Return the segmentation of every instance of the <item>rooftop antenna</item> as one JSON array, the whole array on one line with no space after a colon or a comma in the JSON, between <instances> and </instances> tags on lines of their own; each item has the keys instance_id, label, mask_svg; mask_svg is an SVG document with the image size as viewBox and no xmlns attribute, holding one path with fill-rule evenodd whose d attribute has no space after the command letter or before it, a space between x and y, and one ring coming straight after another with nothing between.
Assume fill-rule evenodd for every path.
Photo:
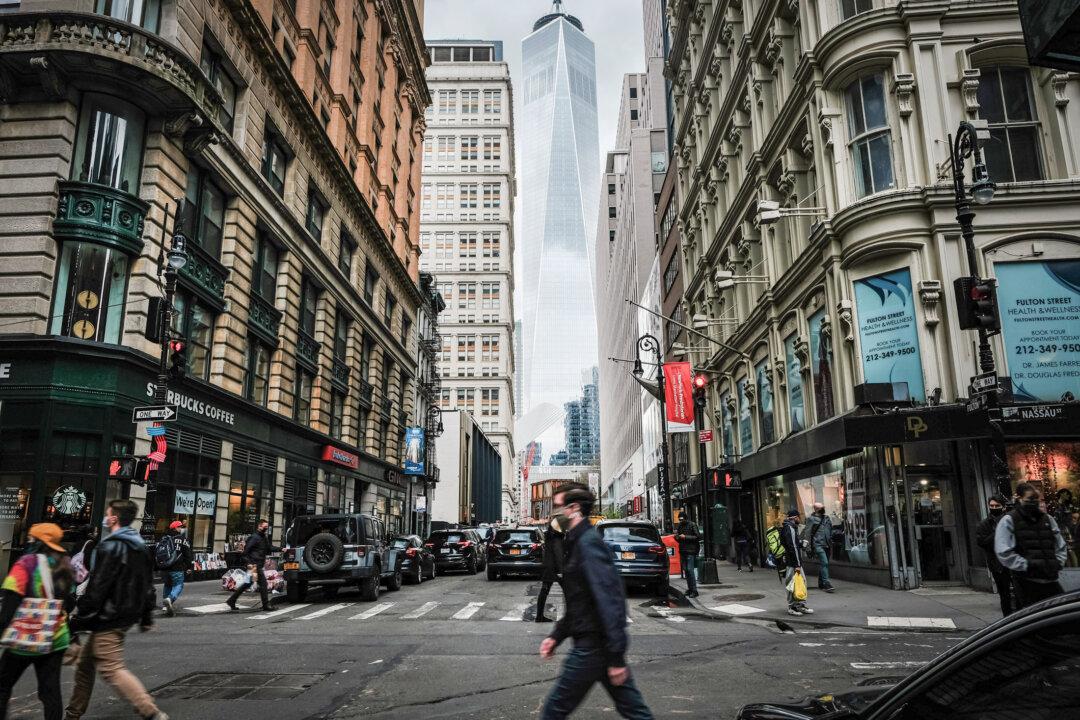
<instances>
[{"instance_id":1,"label":"rooftop antenna","mask_svg":"<svg viewBox=\"0 0 1080 720\"><path fill-rule=\"evenodd\" d=\"M552 13L562 13L562 0L553 0Z\"/></svg>"}]
</instances>

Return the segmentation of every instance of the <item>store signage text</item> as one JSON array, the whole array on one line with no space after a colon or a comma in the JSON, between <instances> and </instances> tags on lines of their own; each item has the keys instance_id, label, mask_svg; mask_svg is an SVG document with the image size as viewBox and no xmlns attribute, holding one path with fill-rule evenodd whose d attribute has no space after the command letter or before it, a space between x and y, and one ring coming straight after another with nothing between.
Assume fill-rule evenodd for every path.
<instances>
[{"instance_id":1,"label":"store signage text","mask_svg":"<svg viewBox=\"0 0 1080 720\"><path fill-rule=\"evenodd\" d=\"M210 516L214 514L216 502L213 494L201 493L195 491L175 490L174 513L191 515L193 514Z\"/></svg>"},{"instance_id":2,"label":"store signage text","mask_svg":"<svg viewBox=\"0 0 1080 720\"><path fill-rule=\"evenodd\" d=\"M699 443L708 443L713 441L713 430L709 429L707 430L703 430L698 432Z\"/></svg>"},{"instance_id":3,"label":"store signage text","mask_svg":"<svg viewBox=\"0 0 1080 720\"><path fill-rule=\"evenodd\" d=\"M231 426L235 425L235 414L218 407L170 389L167 392L166 403L188 411ZM146 386L146 397L155 397L156 387L154 383L148 382Z\"/></svg>"},{"instance_id":4,"label":"store signage text","mask_svg":"<svg viewBox=\"0 0 1080 720\"><path fill-rule=\"evenodd\" d=\"M322 460L354 469L359 468L359 456L331 445L325 445L321 456Z\"/></svg>"},{"instance_id":5,"label":"store signage text","mask_svg":"<svg viewBox=\"0 0 1080 720\"><path fill-rule=\"evenodd\" d=\"M1061 420L1064 415L1064 406L1060 404L1046 405L1018 406L1002 408L1002 420L1009 422L1032 420Z\"/></svg>"},{"instance_id":6,"label":"store signage text","mask_svg":"<svg viewBox=\"0 0 1080 720\"><path fill-rule=\"evenodd\" d=\"M0 380L5 380L11 378L12 363L0 363Z\"/></svg>"}]
</instances>

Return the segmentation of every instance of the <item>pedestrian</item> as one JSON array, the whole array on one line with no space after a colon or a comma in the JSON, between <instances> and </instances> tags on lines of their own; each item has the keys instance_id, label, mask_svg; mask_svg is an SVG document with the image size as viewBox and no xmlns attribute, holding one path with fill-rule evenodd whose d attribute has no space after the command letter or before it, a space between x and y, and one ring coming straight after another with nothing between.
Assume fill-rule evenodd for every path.
<instances>
[{"instance_id":1,"label":"pedestrian","mask_svg":"<svg viewBox=\"0 0 1080 720\"><path fill-rule=\"evenodd\" d=\"M236 600L257 581L263 610L268 611L272 610L269 600L267 582L264 570L265 561L271 550L269 538L269 522L264 519L260 519L257 525L257 530L248 537L242 557L249 573L249 581L237 586L234 592L226 602L231 610L236 611Z\"/></svg>"},{"instance_id":2,"label":"pedestrian","mask_svg":"<svg viewBox=\"0 0 1080 720\"><path fill-rule=\"evenodd\" d=\"M166 533L159 542L155 550L155 560L159 569L163 571L163 611L170 617L175 616L175 604L183 591L185 576L192 565L194 556L192 548L186 536L186 528L183 521L177 520L171 523Z\"/></svg>"},{"instance_id":3,"label":"pedestrian","mask_svg":"<svg viewBox=\"0 0 1080 720\"><path fill-rule=\"evenodd\" d=\"M829 569L831 544L833 529L831 518L826 514L824 504L816 501L813 505L813 512L807 521L804 533L807 549L817 560L819 564L818 588L828 593L834 593L835 589L831 582Z\"/></svg>"},{"instance_id":4,"label":"pedestrian","mask_svg":"<svg viewBox=\"0 0 1080 720\"><path fill-rule=\"evenodd\" d=\"M793 508L788 512L780 531L780 539L784 549L784 558L786 569L783 581L786 587L791 584L796 574L801 574L805 583L805 576L802 565L801 548L798 531L800 515L799 511ZM788 615L800 616L814 613L812 609L808 607L805 600L797 600L791 590L787 590Z\"/></svg>"},{"instance_id":5,"label":"pedestrian","mask_svg":"<svg viewBox=\"0 0 1080 720\"><path fill-rule=\"evenodd\" d=\"M633 680L625 659L628 643L626 628L626 601L622 581L615 569L610 550L588 520L595 502L594 494L582 483L569 483L558 490L553 499L556 519L564 533L565 558L562 582L567 611L540 645L541 658L550 659L559 644L568 637L573 639L573 646L562 668L561 673L544 704L540 720L558 720L568 717L578 706L595 683L600 682L613 700L620 716L637 720L649 720L653 718Z\"/></svg>"},{"instance_id":6,"label":"pedestrian","mask_svg":"<svg viewBox=\"0 0 1080 720\"><path fill-rule=\"evenodd\" d=\"M691 598L698 597L696 577L696 557L700 549L700 536L696 524L689 520L686 515L682 514L675 530L675 538L678 544L682 567L685 573L688 588L687 597Z\"/></svg>"},{"instance_id":7,"label":"pedestrian","mask_svg":"<svg viewBox=\"0 0 1080 720\"><path fill-rule=\"evenodd\" d=\"M735 521L732 531L732 539L734 540L736 552L737 570L742 571L744 563L749 572L753 572L754 565L751 553L751 549L753 541L752 534L741 519Z\"/></svg>"},{"instance_id":8,"label":"pedestrian","mask_svg":"<svg viewBox=\"0 0 1080 720\"><path fill-rule=\"evenodd\" d=\"M1004 567L998 559L994 548L996 529L1005 512L1005 499L999 495L994 495L988 501L988 515L979 524L976 529L976 544L983 550L988 570L991 575L998 594L1003 617L1008 616L1017 609L1014 597L1013 585L1010 572Z\"/></svg>"},{"instance_id":9,"label":"pedestrian","mask_svg":"<svg viewBox=\"0 0 1080 720\"><path fill-rule=\"evenodd\" d=\"M543 564L541 583L536 609L536 623L553 622L552 618L545 617L546 601L553 583L561 582L561 578L564 558L563 553L564 547L563 534L557 522L554 518L545 530Z\"/></svg>"},{"instance_id":10,"label":"pedestrian","mask_svg":"<svg viewBox=\"0 0 1080 720\"><path fill-rule=\"evenodd\" d=\"M96 672L121 697L133 706L141 717L156 720L168 720L168 716L158 708L144 686L124 665L123 648L126 633L135 623L143 633L152 629L156 595L153 582L154 558L133 525L139 508L132 500L117 499L109 502L103 520L104 536L97 545L87 588L78 601L71 622L71 632L90 631L76 665L73 693L66 709L65 720L77 720L85 714L91 698Z\"/></svg>"},{"instance_id":11,"label":"pedestrian","mask_svg":"<svg viewBox=\"0 0 1080 720\"><path fill-rule=\"evenodd\" d=\"M1067 546L1056 521L1040 507L1041 498L1038 490L1030 483L1020 482L1016 491L1020 501L1014 509L1002 516L995 529L994 549L1000 564L1011 572L1018 608L1023 608L1063 592L1058 575L1067 562Z\"/></svg>"},{"instance_id":12,"label":"pedestrian","mask_svg":"<svg viewBox=\"0 0 1080 720\"><path fill-rule=\"evenodd\" d=\"M74 605L75 578L62 542L63 530L53 522L32 525L27 534L33 541L26 547L26 552L11 568L0 589L2 600L0 607L0 630L6 630L11 624L21 603L24 598L49 598L64 601L64 612L53 634L51 650L41 653L11 646L7 647L0 658L0 720L5 720L13 688L28 666L34 666L38 687L38 698L42 704L45 720L61 720L64 708L60 684L62 661L71 640L67 617Z\"/></svg>"}]
</instances>

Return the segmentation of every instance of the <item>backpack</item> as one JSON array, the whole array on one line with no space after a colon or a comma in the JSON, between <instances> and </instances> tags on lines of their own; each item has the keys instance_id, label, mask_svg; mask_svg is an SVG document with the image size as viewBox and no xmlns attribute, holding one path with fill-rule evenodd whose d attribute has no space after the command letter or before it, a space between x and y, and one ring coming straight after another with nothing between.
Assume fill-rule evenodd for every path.
<instances>
[{"instance_id":1,"label":"backpack","mask_svg":"<svg viewBox=\"0 0 1080 720\"><path fill-rule=\"evenodd\" d=\"M781 538L781 527L774 526L769 528L764 535L769 552L769 564L778 568L782 568L786 565L785 558L785 550Z\"/></svg>"},{"instance_id":2,"label":"backpack","mask_svg":"<svg viewBox=\"0 0 1080 720\"><path fill-rule=\"evenodd\" d=\"M166 535L155 545L154 558L158 569L166 569L170 567L178 561L180 557L180 549L175 537L171 535Z\"/></svg>"}]
</instances>

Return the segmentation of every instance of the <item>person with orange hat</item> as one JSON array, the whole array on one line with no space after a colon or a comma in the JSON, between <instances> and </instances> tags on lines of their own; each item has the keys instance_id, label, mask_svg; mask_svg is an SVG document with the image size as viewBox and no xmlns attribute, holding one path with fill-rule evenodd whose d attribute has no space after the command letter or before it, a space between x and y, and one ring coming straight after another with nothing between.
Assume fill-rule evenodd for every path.
<instances>
[{"instance_id":1,"label":"person with orange hat","mask_svg":"<svg viewBox=\"0 0 1080 720\"><path fill-rule=\"evenodd\" d=\"M170 617L175 615L175 604L183 590L185 576L193 562L193 550L186 536L186 528L183 521L177 520L171 523L167 532L157 544L155 550L155 559L158 569L163 571L163 603L162 610Z\"/></svg>"},{"instance_id":2,"label":"person with orange hat","mask_svg":"<svg viewBox=\"0 0 1080 720\"><path fill-rule=\"evenodd\" d=\"M41 598L63 600L64 608L59 621L52 633L51 648L44 652L37 652L9 643L0 657L0 718L6 718L8 705L13 688L25 670L33 664L38 682L38 696L43 706L45 720L61 720L64 708L60 684L62 661L71 640L67 617L74 605L75 578L62 543L63 530L54 523L40 523L32 526L28 533L31 540L24 555L15 563L0 587L2 602L0 606L0 627L7 630L24 598Z\"/></svg>"}]
</instances>

